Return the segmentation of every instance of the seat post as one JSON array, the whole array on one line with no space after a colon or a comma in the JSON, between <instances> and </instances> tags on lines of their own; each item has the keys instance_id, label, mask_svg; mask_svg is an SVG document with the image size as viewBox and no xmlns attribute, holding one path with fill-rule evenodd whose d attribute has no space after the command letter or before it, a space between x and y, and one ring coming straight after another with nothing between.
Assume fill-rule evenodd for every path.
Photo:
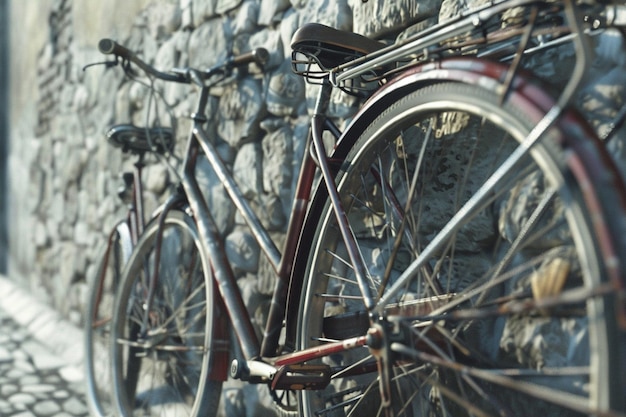
<instances>
[{"instance_id":1,"label":"seat post","mask_svg":"<svg viewBox=\"0 0 626 417\"><path fill-rule=\"evenodd\" d=\"M325 119L328 109L331 95L333 87L328 76L323 78L323 80L320 86L315 105L314 110L314 117L321 118Z\"/></svg>"}]
</instances>

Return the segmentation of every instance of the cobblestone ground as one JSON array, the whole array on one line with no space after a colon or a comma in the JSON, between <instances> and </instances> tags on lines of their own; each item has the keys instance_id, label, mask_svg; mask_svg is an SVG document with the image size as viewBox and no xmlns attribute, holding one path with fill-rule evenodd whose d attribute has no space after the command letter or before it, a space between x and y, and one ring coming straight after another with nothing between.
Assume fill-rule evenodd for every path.
<instances>
[{"instance_id":1,"label":"cobblestone ground","mask_svg":"<svg viewBox=\"0 0 626 417\"><path fill-rule=\"evenodd\" d=\"M51 353L49 349L31 336L28 330L16 323L0 305L0 417L38 417L42 416L59 417L80 417L89 415L83 391L83 380L82 369L74 365L69 365L57 355Z\"/></svg>"}]
</instances>

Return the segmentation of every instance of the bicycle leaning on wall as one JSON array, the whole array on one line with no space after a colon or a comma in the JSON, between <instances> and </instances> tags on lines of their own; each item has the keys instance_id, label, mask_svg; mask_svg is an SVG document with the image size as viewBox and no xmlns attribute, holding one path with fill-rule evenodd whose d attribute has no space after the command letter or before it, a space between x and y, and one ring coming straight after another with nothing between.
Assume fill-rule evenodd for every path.
<instances>
[{"instance_id":1,"label":"bicycle leaning on wall","mask_svg":"<svg viewBox=\"0 0 626 417\"><path fill-rule=\"evenodd\" d=\"M100 50L135 64L153 78L197 85L200 90L182 171L180 192L144 231L123 275L114 315L111 348L116 407L121 415L154 414L214 415L234 347L229 345L231 328L241 353L230 364L230 377L268 386L281 414L312 416L416 416L625 415L626 342L625 271L626 192L621 177L605 147L580 115L567 105L583 78L590 54L586 41L610 28L626 26L626 8L620 4L501 0L488 4L388 46L356 35L313 24L302 27L293 37L294 70L320 86L286 239L282 252L278 250L241 193L202 124L209 88L237 67L265 56L260 49L208 70L187 69L159 73L127 49L109 40L100 41ZM276 272L278 278L263 338L258 340L224 250L224 244L195 177L195 162L201 155L207 159ZM522 68L527 60L568 44L577 56L565 86L552 97L533 74ZM343 133L326 115L333 88L370 97ZM321 135L327 131L337 139L334 148L327 149ZM318 189L312 189L317 172L322 177Z\"/></svg>"},{"instance_id":2,"label":"bicycle leaning on wall","mask_svg":"<svg viewBox=\"0 0 626 417\"><path fill-rule=\"evenodd\" d=\"M144 158L147 152L164 153L170 151L173 145L173 132L166 128L157 128L147 129L125 124L112 126L105 134L109 144L137 157L132 171L123 173L122 177L123 183L118 192L118 196L128 209L126 216L114 226L108 236L104 250L89 285L85 331L85 354L86 396L93 416L111 416L112 409L110 368L111 364L109 352L110 338L110 328L113 316L114 300L124 267L145 226L144 202L142 176L144 165Z\"/></svg>"}]
</instances>

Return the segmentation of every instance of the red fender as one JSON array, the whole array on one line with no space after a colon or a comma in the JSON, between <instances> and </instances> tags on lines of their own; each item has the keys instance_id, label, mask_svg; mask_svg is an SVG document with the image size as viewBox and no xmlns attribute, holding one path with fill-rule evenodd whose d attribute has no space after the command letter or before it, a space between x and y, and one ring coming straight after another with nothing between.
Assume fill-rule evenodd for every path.
<instances>
[{"instance_id":1,"label":"red fender","mask_svg":"<svg viewBox=\"0 0 626 417\"><path fill-rule=\"evenodd\" d=\"M411 68L402 73L383 86L370 97L353 118L353 122L345 130L336 147L338 152L344 146L350 146L352 138L357 138L369 124L381 111L399 98L427 85L443 82L456 82L479 86L491 91L500 91L503 87L503 83L508 74L509 66L489 61L472 58L452 58L446 60L428 63ZM533 118L540 120L543 116L554 104L555 100L536 83L532 83L523 75L517 75L507 93L507 100L512 102L522 112ZM576 116L581 124L586 124L580 116Z\"/></svg>"}]
</instances>

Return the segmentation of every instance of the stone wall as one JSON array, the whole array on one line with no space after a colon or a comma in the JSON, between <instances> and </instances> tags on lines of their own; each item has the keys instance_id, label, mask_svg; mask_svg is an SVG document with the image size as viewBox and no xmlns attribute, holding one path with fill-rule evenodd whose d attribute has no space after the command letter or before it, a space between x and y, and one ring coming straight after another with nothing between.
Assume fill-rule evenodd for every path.
<instances>
[{"instance_id":1,"label":"stone wall","mask_svg":"<svg viewBox=\"0 0 626 417\"><path fill-rule=\"evenodd\" d=\"M106 144L103 133L113 123L157 124L170 125L176 118L179 156L190 124L185 118L195 104L196 92L188 86L156 85L162 90L165 104L143 85L128 79L120 68L82 67L107 59L96 51L99 38L110 37L122 43L162 70L189 65L202 68L221 62L229 56L261 45L272 53L266 68L240 72L237 80L216 91L208 110L209 129L217 135L222 155L253 207L261 209L262 219L280 246L291 206L291 198L306 135L312 88L291 72L289 42L293 33L302 23L314 21L379 37L405 21L435 9L426 10L426 2L400 1L396 2L349 0L302 1L298 0L146 0L91 2L87 0L49 0L40 2L12 2L12 22L24 22L24 27L12 27L12 65L13 81L12 93L11 214L11 276L26 280L25 285L77 324L82 322L86 296L86 280L93 273L108 232L126 209L116 194L122 172L130 170L135 159ZM249 292L260 299L254 305L262 305L273 287L268 267L246 228L226 201L217 180L207 173L205 183L242 283L249 282ZM147 213L164 201L176 179L165 165L151 158L145 171ZM354 100L338 95L333 109L337 118L348 117L356 106Z\"/></svg>"}]
</instances>

